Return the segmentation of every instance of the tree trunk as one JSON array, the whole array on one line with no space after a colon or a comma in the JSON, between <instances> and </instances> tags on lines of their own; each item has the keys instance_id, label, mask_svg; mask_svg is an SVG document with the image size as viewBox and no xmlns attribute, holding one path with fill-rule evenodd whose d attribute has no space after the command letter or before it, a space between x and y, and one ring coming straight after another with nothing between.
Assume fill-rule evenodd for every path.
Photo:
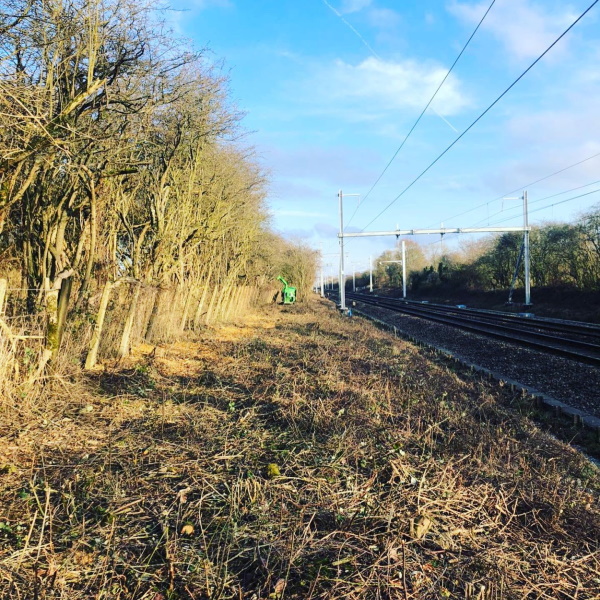
<instances>
[{"instance_id":1,"label":"tree trunk","mask_svg":"<svg viewBox=\"0 0 600 600\"><path fill-rule=\"evenodd\" d=\"M210 280L212 273L214 262L211 262L209 267L207 276L206 276L201 298L197 307L194 318L194 330L200 325L200 320L202 316L202 310L204 306L208 292L209 284L210 286Z\"/></svg>"},{"instance_id":2,"label":"tree trunk","mask_svg":"<svg viewBox=\"0 0 600 600\"><path fill-rule=\"evenodd\" d=\"M179 325L179 332L184 332L186 323L187 322L187 318L193 295L191 290L188 289L185 300L184 307L181 319Z\"/></svg>"},{"instance_id":3,"label":"tree trunk","mask_svg":"<svg viewBox=\"0 0 600 600\"><path fill-rule=\"evenodd\" d=\"M5 279L0 279L0 316L3 314L4 302L6 294L7 288L7 280Z\"/></svg>"},{"instance_id":4,"label":"tree trunk","mask_svg":"<svg viewBox=\"0 0 600 600\"><path fill-rule=\"evenodd\" d=\"M46 278L44 288L46 293L45 297L46 325L45 344L36 373L29 379L29 384L33 383L41 376L50 360L56 357L60 343L58 326L59 322L59 293L64 280L72 276L74 271L70 270L58 275L51 287L50 281Z\"/></svg>"},{"instance_id":5,"label":"tree trunk","mask_svg":"<svg viewBox=\"0 0 600 600\"><path fill-rule=\"evenodd\" d=\"M58 344L57 351L60 346L64 333L69 301L72 288L73 278L68 276L63 282L60 291L58 301L58 317L57 326Z\"/></svg>"},{"instance_id":6,"label":"tree trunk","mask_svg":"<svg viewBox=\"0 0 600 600\"><path fill-rule=\"evenodd\" d=\"M207 324L208 325L212 317L214 305L219 293L219 286L215 285L207 311L205 319L205 324Z\"/></svg>"},{"instance_id":7,"label":"tree trunk","mask_svg":"<svg viewBox=\"0 0 600 600\"><path fill-rule=\"evenodd\" d=\"M128 311L121 338L118 354L118 358L123 358L129 355L130 351L130 346L131 336L133 328L135 316L137 311L137 307L142 287L140 283L134 283L134 291L132 300L130 305Z\"/></svg>"},{"instance_id":8,"label":"tree trunk","mask_svg":"<svg viewBox=\"0 0 600 600\"><path fill-rule=\"evenodd\" d=\"M90 344L90 348L85 363L85 369L89 370L95 367L97 360L98 351L101 339L104 321L113 284L112 282L107 281L104 288L99 307Z\"/></svg>"},{"instance_id":9,"label":"tree trunk","mask_svg":"<svg viewBox=\"0 0 600 600\"><path fill-rule=\"evenodd\" d=\"M89 224L90 228L89 249L89 253L87 257L86 269L83 282L79 294L79 301L85 295L89 288L91 279L92 271L96 255L97 224L96 203L96 196L93 178L90 178L90 211Z\"/></svg>"},{"instance_id":10,"label":"tree trunk","mask_svg":"<svg viewBox=\"0 0 600 600\"><path fill-rule=\"evenodd\" d=\"M154 301L153 307L145 333L144 338L148 341L153 337L154 331L157 319L159 315L161 305L165 295L169 291L165 288L159 288Z\"/></svg>"}]
</instances>

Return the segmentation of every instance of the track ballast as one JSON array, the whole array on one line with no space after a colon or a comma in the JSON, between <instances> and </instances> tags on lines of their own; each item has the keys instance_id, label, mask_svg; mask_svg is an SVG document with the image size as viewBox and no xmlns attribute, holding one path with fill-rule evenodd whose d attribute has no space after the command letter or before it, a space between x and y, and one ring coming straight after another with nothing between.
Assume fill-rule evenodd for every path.
<instances>
[{"instance_id":1,"label":"track ballast","mask_svg":"<svg viewBox=\"0 0 600 600\"><path fill-rule=\"evenodd\" d=\"M525 315L516 315L494 311L454 307L370 295L359 293L347 293L347 299L391 310L497 339L595 366L600 366L600 327L589 324L553 319L546 319Z\"/></svg>"}]
</instances>

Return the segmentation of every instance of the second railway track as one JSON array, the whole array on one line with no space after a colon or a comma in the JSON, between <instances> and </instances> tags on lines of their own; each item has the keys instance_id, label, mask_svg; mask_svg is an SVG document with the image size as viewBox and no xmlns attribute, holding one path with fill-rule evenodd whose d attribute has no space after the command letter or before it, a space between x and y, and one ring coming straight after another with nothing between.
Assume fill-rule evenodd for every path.
<instances>
[{"instance_id":1,"label":"second railway track","mask_svg":"<svg viewBox=\"0 0 600 600\"><path fill-rule=\"evenodd\" d=\"M347 298L352 301L360 302L455 327L474 333L531 348L595 366L600 366L600 327L582 323L552 319L542 319L529 316L521 316L498 312L420 303L356 293L348 293Z\"/></svg>"}]
</instances>

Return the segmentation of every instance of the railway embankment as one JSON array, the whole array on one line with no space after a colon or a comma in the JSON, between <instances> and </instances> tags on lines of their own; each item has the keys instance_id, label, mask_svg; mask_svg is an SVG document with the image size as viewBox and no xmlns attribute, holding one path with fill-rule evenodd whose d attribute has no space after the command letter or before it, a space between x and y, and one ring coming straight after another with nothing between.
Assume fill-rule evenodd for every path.
<instances>
[{"instance_id":1,"label":"railway embankment","mask_svg":"<svg viewBox=\"0 0 600 600\"><path fill-rule=\"evenodd\" d=\"M209 329L197 339L156 349L138 349L137 358L81 379L74 372L50 381L41 396L13 407L4 403L0 428L0 598L9 598L241 598L569 598L592 599L600 595L600 477L597 468L573 448L557 440L510 406L518 395L476 376L459 376L450 362L432 359L428 352L360 320L343 317L326 301L300 306L276 306L242 324Z\"/></svg>"}]
</instances>

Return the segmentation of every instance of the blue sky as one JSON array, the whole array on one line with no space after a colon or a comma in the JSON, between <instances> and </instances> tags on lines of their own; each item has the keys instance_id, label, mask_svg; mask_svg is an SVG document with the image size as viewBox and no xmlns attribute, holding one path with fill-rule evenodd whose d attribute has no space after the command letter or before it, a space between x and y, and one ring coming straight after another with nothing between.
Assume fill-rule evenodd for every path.
<instances>
[{"instance_id":1,"label":"blue sky","mask_svg":"<svg viewBox=\"0 0 600 600\"><path fill-rule=\"evenodd\" d=\"M337 252L339 223L337 191L363 195L359 206L355 197L347 197L344 206L348 231L435 227L459 227L521 224L520 202L501 197L563 168L600 152L600 3L417 183L380 217L373 219L528 67L593 1L589 0L497 0L466 51L408 141L373 191L365 198L436 89L492 0L173 0L175 30L224 61L235 103L247 113L243 123L265 169L270 173L269 203L275 229L285 235L301 237L326 254ZM600 201L600 193L549 206L600 187L600 164L600 156L528 188L532 224L558 220L571 220ZM350 260L366 264L369 255L394 246L394 238L368 238L348 244ZM436 240L427 236L416 240L429 247Z\"/></svg>"}]
</instances>

